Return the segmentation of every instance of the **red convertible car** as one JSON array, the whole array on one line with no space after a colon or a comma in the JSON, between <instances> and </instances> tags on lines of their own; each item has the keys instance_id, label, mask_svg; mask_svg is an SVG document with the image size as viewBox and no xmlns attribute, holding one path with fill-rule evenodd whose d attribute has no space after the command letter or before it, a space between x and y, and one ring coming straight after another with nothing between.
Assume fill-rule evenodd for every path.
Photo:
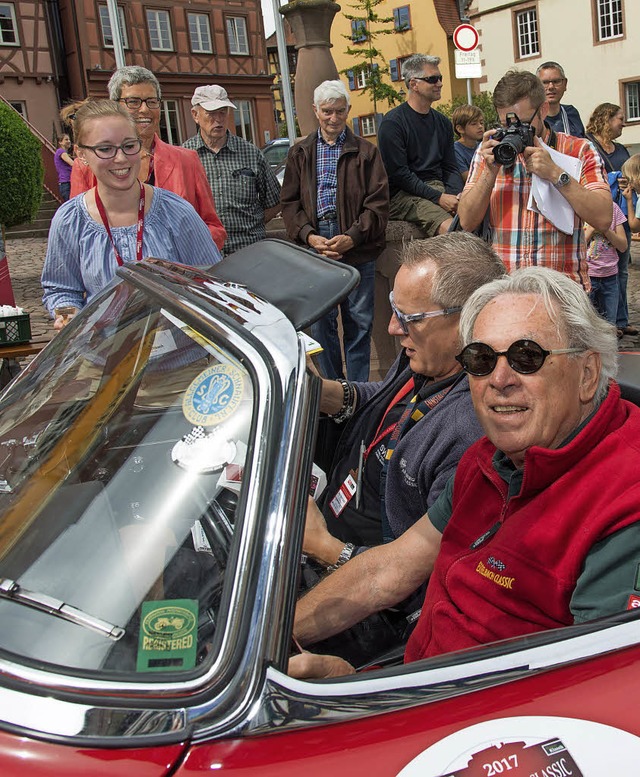
<instances>
[{"instance_id":1,"label":"red convertible car","mask_svg":"<svg viewBox=\"0 0 640 777\"><path fill-rule=\"evenodd\" d=\"M83 311L10 386L0 400L0 773L1 777L55 776L179 777L221 773L242 776L345 775L445 777L635 777L640 771L640 718L634 711L635 690L640 689L640 622L634 610L599 621L516 639L406 665L398 664L330 681L302 682L285 675L300 572L302 533L318 418L319 382L306 368L303 330L354 286L355 272L278 241L267 241L235 255L206 273L153 259L119 269L119 279ZM637 401L640 369L635 355L624 360L621 382L628 397Z\"/></svg>"}]
</instances>

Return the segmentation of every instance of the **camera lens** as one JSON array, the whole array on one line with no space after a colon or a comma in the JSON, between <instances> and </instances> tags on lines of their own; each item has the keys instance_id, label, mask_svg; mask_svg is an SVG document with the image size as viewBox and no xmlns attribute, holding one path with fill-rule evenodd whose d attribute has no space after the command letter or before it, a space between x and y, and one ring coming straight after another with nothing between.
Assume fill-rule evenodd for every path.
<instances>
[{"instance_id":1,"label":"camera lens","mask_svg":"<svg viewBox=\"0 0 640 777\"><path fill-rule=\"evenodd\" d=\"M495 146L493 151L495 160L501 165L509 167L515 163L518 154L524 150L525 144L520 135L514 133L506 136L502 142Z\"/></svg>"}]
</instances>

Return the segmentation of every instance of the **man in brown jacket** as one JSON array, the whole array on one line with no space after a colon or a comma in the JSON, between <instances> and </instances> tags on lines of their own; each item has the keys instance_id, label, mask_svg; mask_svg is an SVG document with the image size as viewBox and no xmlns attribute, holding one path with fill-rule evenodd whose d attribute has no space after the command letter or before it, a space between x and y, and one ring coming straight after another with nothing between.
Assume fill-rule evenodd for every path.
<instances>
[{"instance_id":1,"label":"man in brown jacket","mask_svg":"<svg viewBox=\"0 0 640 777\"><path fill-rule=\"evenodd\" d=\"M314 109L320 127L291 149L288 156L281 196L282 214L289 238L326 256L356 266L361 276L360 284L341 305L347 378L352 381L367 381L369 376L370 343L373 320L375 260L384 248L389 204L388 181L379 152L371 143L353 134L346 124L350 106L349 95L343 83L337 80L322 82L314 92ZM324 348L318 360L326 378L344 378L342 354L338 336L336 308L313 326L313 336Z\"/></svg>"}]
</instances>

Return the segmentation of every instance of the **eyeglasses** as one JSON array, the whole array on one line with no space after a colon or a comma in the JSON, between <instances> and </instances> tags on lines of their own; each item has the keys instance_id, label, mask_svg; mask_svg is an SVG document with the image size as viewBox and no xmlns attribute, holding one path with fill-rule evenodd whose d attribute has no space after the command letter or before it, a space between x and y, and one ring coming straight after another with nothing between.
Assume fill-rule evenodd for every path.
<instances>
[{"instance_id":1,"label":"eyeglasses","mask_svg":"<svg viewBox=\"0 0 640 777\"><path fill-rule=\"evenodd\" d=\"M557 87L558 86L562 84L565 79L561 78L557 78L559 79L554 79L542 80L542 84L545 86L552 85Z\"/></svg>"},{"instance_id":2,"label":"eyeglasses","mask_svg":"<svg viewBox=\"0 0 640 777\"><path fill-rule=\"evenodd\" d=\"M120 98L117 102L124 102L128 108L135 109L139 109L144 102L149 109L158 109L161 104L161 99L154 97L144 99L136 97L128 97L126 98Z\"/></svg>"},{"instance_id":3,"label":"eyeglasses","mask_svg":"<svg viewBox=\"0 0 640 777\"><path fill-rule=\"evenodd\" d=\"M93 146L78 144L80 148L91 150L98 158L106 160L114 158L120 149L126 156L133 156L139 153L142 147L142 142L138 139L126 141L120 145L104 144Z\"/></svg>"},{"instance_id":4,"label":"eyeglasses","mask_svg":"<svg viewBox=\"0 0 640 777\"><path fill-rule=\"evenodd\" d=\"M388 296L393 313L397 319L404 334L408 336L409 332L408 325L425 319L456 313L461 311L461 307L456 307L427 312L408 314L401 313L395 306L393 292Z\"/></svg>"},{"instance_id":5,"label":"eyeglasses","mask_svg":"<svg viewBox=\"0 0 640 777\"><path fill-rule=\"evenodd\" d=\"M546 350L533 340L520 340L511 344L506 351L497 352L490 346L481 342L473 342L468 345L455 357L466 372L474 376L481 377L489 375L496 368L498 357L505 356L510 367L518 373L527 375L532 374L540 370L548 356L558 354L582 353L585 349L575 348Z\"/></svg>"},{"instance_id":6,"label":"eyeglasses","mask_svg":"<svg viewBox=\"0 0 640 777\"><path fill-rule=\"evenodd\" d=\"M425 77L414 77L414 80L422 81L433 85L439 82L443 82L443 76L440 74L436 75Z\"/></svg>"}]
</instances>

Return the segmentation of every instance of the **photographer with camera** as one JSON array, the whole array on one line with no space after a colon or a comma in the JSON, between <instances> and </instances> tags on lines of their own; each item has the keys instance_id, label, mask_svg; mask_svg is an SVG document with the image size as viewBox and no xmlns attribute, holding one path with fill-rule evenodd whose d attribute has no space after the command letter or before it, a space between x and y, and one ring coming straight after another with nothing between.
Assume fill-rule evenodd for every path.
<instances>
[{"instance_id":1,"label":"photographer with camera","mask_svg":"<svg viewBox=\"0 0 640 777\"><path fill-rule=\"evenodd\" d=\"M551 130L545 122L548 110L544 87L539 78L530 72L510 70L499 80L493 93L493 101L502 127L487 131L473 162L459 205L458 212L462 228L471 231L479 226L488 210L493 246L509 271L526 266L544 266L560 271L589 290L583 222L587 222L600 231L607 231L612 220L612 202L606 174L599 156L588 141ZM575 214L572 234L566 234L535 210L529 208L533 174L555 187L568 202ZM555 162L541 142L562 154L579 159L581 163L580 180L574 179Z\"/></svg>"}]
</instances>

